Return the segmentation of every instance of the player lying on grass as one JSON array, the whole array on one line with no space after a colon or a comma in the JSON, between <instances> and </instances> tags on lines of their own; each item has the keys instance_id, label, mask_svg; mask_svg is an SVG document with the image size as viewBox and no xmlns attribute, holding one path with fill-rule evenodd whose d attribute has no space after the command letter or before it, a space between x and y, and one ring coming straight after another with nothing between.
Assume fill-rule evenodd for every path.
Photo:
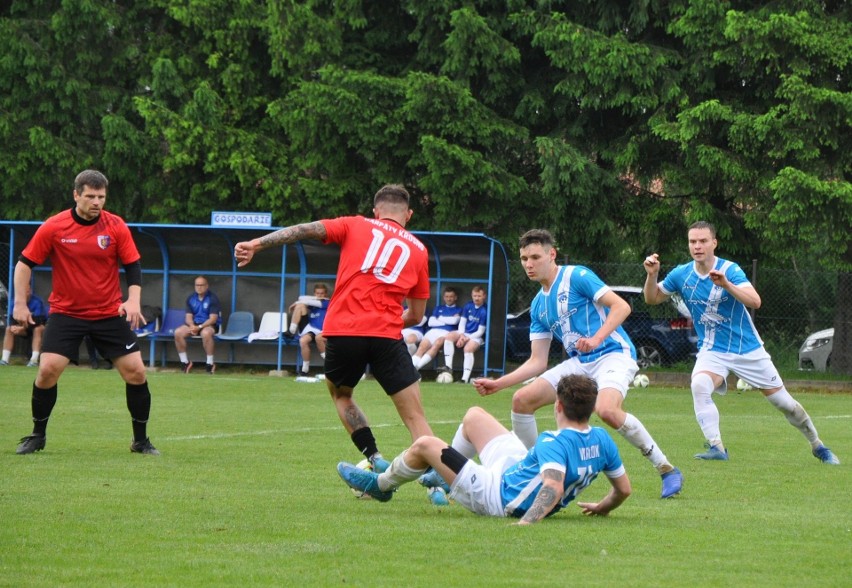
<instances>
[{"instance_id":1,"label":"player lying on grass","mask_svg":"<svg viewBox=\"0 0 852 588\"><path fill-rule=\"evenodd\" d=\"M423 436L395 459L384 473L378 474L345 462L338 463L338 473L350 487L381 501L388 501L400 485L418 479L431 465L449 485L450 497L474 513L487 516L520 518L519 524L532 524L563 509L603 471L613 488L599 503L577 502L585 515L605 515L622 504L631 493L631 486L614 441L603 428L589 426L589 419L594 410L598 388L594 380L582 375L569 375L559 381L555 406L557 430L542 432L533 447L528 450L518 438L481 407L473 407L468 410L451 446L437 437ZM478 453L481 464L472 461Z\"/></svg>"}]
</instances>

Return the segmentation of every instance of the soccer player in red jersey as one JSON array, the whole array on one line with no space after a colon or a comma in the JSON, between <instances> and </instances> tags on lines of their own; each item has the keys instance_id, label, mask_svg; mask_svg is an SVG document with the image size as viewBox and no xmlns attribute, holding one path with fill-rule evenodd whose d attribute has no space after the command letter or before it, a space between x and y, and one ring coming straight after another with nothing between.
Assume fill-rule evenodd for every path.
<instances>
[{"instance_id":1,"label":"soccer player in red jersey","mask_svg":"<svg viewBox=\"0 0 852 588\"><path fill-rule=\"evenodd\" d=\"M85 170L76 176L73 193L76 206L48 218L38 229L21 254L14 273L15 295L13 318L21 325L32 324L33 320L24 296L31 281L33 268L50 258L52 266L52 292L49 298L51 312L43 338L41 359L32 394L33 433L21 440L16 453L27 454L42 450L46 443L46 427L57 398L57 382L70 361L78 364L80 343L87 334L104 357L111 360L126 384L126 401L132 420L133 440L130 447L132 452L153 455L159 455L146 433L151 401L144 364L134 330L145 323L141 310L141 272L140 255L124 219L104 210L108 184L107 178L97 170ZM123 302L119 281L119 267L124 267L129 297Z\"/></svg>"},{"instance_id":2,"label":"soccer player in red jersey","mask_svg":"<svg viewBox=\"0 0 852 588\"><path fill-rule=\"evenodd\" d=\"M385 185L374 196L374 218L351 216L323 220L291 226L235 246L235 257L240 268L249 263L257 251L309 239L338 244L341 249L335 289L325 319L323 334L327 341L325 364L327 384L342 423L359 451L370 460L375 471L383 471L387 464L378 451L375 439L364 414L352 398L355 387L369 365L375 378L390 397L413 439L432 434L422 406L418 375L401 335L402 328L418 324L422 320L429 295L428 253L424 245L404 228L411 217L408 192L400 185ZM406 298L408 307L403 313L403 302Z\"/></svg>"}]
</instances>

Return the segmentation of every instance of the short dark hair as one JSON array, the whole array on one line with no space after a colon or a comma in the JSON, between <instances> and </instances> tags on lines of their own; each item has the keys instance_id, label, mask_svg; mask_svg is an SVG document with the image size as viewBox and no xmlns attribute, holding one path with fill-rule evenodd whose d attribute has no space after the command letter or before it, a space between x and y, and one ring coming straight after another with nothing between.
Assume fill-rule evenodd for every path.
<instances>
[{"instance_id":1,"label":"short dark hair","mask_svg":"<svg viewBox=\"0 0 852 588\"><path fill-rule=\"evenodd\" d=\"M85 186L95 189L108 188L108 180L104 174L96 170L89 169L81 172L76 176L74 183L74 190L79 193L83 192Z\"/></svg>"},{"instance_id":2,"label":"short dark hair","mask_svg":"<svg viewBox=\"0 0 852 588\"><path fill-rule=\"evenodd\" d=\"M460 292L459 288L452 286L447 286L443 289L443 293L451 292L455 294L457 298L460 296Z\"/></svg>"},{"instance_id":3,"label":"short dark hair","mask_svg":"<svg viewBox=\"0 0 852 588\"><path fill-rule=\"evenodd\" d=\"M379 189L374 198L374 207L382 203L397 204L405 204L408 208L410 201L410 197L408 192L402 185L396 184L388 184Z\"/></svg>"},{"instance_id":4,"label":"short dark hair","mask_svg":"<svg viewBox=\"0 0 852 588\"><path fill-rule=\"evenodd\" d=\"M519 248L523 249L528 246L534 244L539 244L545 247L555 247L554 239L551 233L544 229L532 229L522 235L519 240Z\"/></svg>"},{"instance_id":5,"label":"short dark hair","mask_svg":"<svg viewBox=\"0 0 852 588\"><path fill-rule=\"evenodd\" d=\"M698 221L691 224L688 228L688 230L697 229L708 229L711 233L712 236L715 240L716 236L716 230L713 224L706 221Z\"/></svg>"},{"instance_id":6,"label":"short dark hair","mask_svg":"<svg viewBox=\"0 0 852 588\"><path fill-rule=\"evenodd\" d=\"M563 413L568 419L579 422L588 421L594 411L598 392L596 381L584 375L572 374L561 378L557 386L557 396L562 406Z\"/></svg>"}]
</instances>

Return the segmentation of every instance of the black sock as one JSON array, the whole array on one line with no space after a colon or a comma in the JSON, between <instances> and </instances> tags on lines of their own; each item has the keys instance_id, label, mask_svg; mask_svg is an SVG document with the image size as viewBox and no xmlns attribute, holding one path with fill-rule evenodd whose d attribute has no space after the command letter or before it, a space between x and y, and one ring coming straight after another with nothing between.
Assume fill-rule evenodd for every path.
<instances>
[{"instance_id":1,"label":"black sock","mask_svg":"<svg viewBox=\"0 0 852 588\"><path fill-rule=\"evenodd\" d=\"M32 435L45 436L47 423L57 399L57 384L51 387L46 389L39 388L33 383L31 406L34 425Z\"/></svg>"},{"instance_id":2,"label":"black sock","mask_svg":"<svg viewBox=\"0 0 852 588\"><path fill-rule=\"evenodd\" d=\"M367 458L378 452L376 441L369 426L363 427L355 431L351 434L351 438L357 449Z\"/></svg>"},{"instance_id":3,"label":"black sock","mask_svg":"<svg viewBox=\"0 0 852 588\"><path fill-rule=\"evenodd\" d=\"M126 383L126 392L127 406L132 418L132 424L134 441L140 442L147 439L147 422L149 417L151 401L151 397L148 386L147 381L142 384L137 385Z\"/></svg>"}]
</instances>

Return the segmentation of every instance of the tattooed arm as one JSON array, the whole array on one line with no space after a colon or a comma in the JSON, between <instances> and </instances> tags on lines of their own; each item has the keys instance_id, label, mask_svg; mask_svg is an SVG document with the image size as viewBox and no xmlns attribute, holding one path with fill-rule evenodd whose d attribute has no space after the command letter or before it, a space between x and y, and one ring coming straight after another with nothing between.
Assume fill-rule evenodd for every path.
<instances>
[{"instance_id":1,"label":"tattooed arm","mask_svg":"<svg viewBox=\"0 0 852 588\"><path fill-rule=\"evenodd\" d=\"M327 233L325 227L320 221L314 221L284 228L247 242L236 243L234 254L240 268L246 265L252 260L255 253L271 247L279 246L309 239L325 240Z\"/></svg>"},{"instance_id":2,"label":"tattooed arm","mask_svg":"<svg viewBox=\"0 0 852 588\"><path fill-rule=\"evenodd\" d=\"M541 472L543 480L543 484L531 506L520 520L514 524L523 525L527 525L532 524L546 517L553 509L561 498L563 490L564 474L557 470L549 469Z\"/></svg>"}]
</instances>

